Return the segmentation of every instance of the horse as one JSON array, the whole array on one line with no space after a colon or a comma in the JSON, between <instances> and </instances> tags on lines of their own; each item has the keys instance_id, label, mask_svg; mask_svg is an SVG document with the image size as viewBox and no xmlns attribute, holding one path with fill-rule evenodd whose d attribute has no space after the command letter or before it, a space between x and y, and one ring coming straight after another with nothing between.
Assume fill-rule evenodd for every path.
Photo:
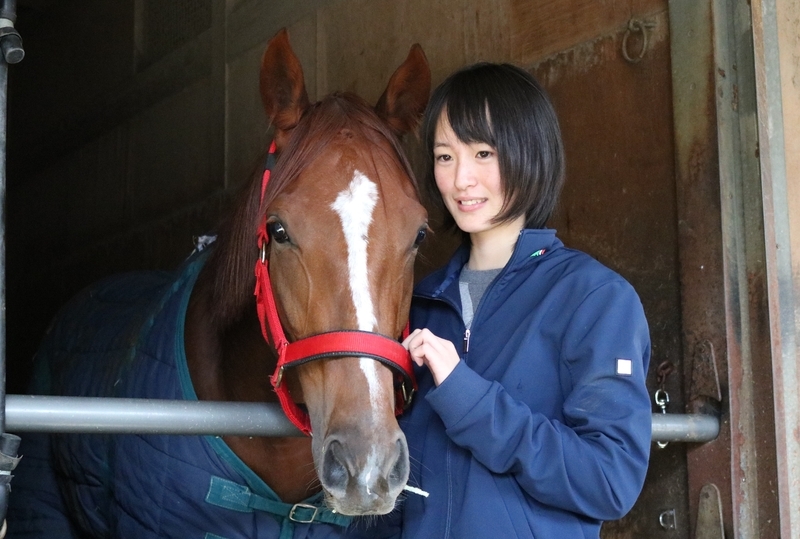
<instances>
[{"instance_id":1,"label":"horse","mask_svg":"<svg viewBox=\"0 0 800 539\"><path fill-rule=\"evenodd\" d=\"M332 93L314 104L309 101L302 70L284 29L269 41L261 61L260 90L265 112L275 130L264 172L255 175L219 229L215 243L193 255L175 272L140 272L109 278L83 292L60 312L37 353L35 392L70 395L194 399L214 401L280 402L297 427L311 436L287 437L37 434L22 440L25 456L17 469L8 520L13 537L196 537L215 538L336 536L354 517L392 512L409 476L408 447L396 419L414 388L408 353L399 343L408 319L416 254L427 230L427 218L410 165L398 140L418 123L430 93L430 70L420 45L414 45L374 107L352 93Z\"/></svg>"}]
</instances>

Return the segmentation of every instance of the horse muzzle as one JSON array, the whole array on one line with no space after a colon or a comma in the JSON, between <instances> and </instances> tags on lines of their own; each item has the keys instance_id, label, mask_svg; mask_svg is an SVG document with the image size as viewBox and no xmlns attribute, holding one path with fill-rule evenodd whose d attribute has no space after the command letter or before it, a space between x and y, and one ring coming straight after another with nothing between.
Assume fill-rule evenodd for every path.
<instances>
[{"instance_id":1,"label":"horse muzzle","mask_svg":"<svg viewBox=\"0 0 800 539\"><path fill-rule=\"evenodd\" d=\"M389 442L379 445L369 442L366 436L330 434L323 443L322 456L318 471L328 506L337 512L347 515L380 515L389 513L394 509L397 498L408 480L409 470L408 448L405 437L398 428L394 437L394 443Z\"/></svg>"}]
</instances>

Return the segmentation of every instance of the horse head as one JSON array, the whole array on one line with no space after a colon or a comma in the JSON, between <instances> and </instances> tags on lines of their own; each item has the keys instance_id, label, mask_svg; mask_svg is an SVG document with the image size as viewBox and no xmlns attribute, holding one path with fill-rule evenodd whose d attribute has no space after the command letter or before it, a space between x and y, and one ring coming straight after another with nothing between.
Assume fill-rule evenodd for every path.
<instances>
[{"instance_id":1,"label":"horse head","mask_svg":"<svg viewBox=\"0 0 800 539\"><path fill-rule=\"evenodd\" d=\"M430 86L430 72L422 49L416 44L392 77L374 108L355 95L336 92L313 104L308 99L301 66L283 30L271 40L263 56L260 77L261 95L267 116L272 121L277 160L261 204L260 215L270 238L264 252L281 325L289 342L343 330L376 333L396 341L407 324L417 249L427 229L427 214L420 202L412 173L397 137L415 127L427 102ZM304 404L310 420L314 464L329 506L339 513L352 515L385 514L394 508L395 501L408 479L409 466L406 440L396 421L395 372L379 360L355 354L304 362L287 370L293 400Z\"/></svg>"}]
</instances>

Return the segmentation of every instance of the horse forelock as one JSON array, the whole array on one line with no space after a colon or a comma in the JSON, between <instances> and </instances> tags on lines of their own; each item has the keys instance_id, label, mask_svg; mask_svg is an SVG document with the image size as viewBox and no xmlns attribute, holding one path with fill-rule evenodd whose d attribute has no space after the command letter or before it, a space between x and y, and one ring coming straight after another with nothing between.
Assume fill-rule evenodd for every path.
<instances>
[{"instance_id":1,"label":"horse forelock","mask_svg":"<svg viewBox=\"0 0 800 539\"><path fill-rule=\"evenodd\" d=\"M389 160L397 162L418 194L416 178L398 139L387 125L361 97L351 93L334 93L311 106L294 130L286 148L282 151L260 210L265 211L284 188L301 174L307 166L322 154L337 135L346 130L362 136L367 143L361 148L364 155L377 152L383 153ZM390 152L384 151L388 142Z\"/></svg>"},{"instance_id":2,"label":"horse forelock","mask_svg":"<svg viewBox=\"0 0 800 539\"><path fill-rule=\"evenodd\" d=\"M364 149L372 161L378 153L385 160L394 161L410 181L415 194L419 199L419 190L414 173L398 139L387 125L362 98L350 93L334 93L311 106L293 130L286 146L281 152L262 201L260 201L261 185L261 172L256 174L238 202L231 216L220 231L219 238L204 276L212 282L212 302L216 324L223 328L239 320L253 305L254 274L253 269L258 256L256 245L256 230L261 218L278 195L303 172L306 167L322 154L337 135L346 130L359 134L367 142Z\"/></svg>"}]
</instances>

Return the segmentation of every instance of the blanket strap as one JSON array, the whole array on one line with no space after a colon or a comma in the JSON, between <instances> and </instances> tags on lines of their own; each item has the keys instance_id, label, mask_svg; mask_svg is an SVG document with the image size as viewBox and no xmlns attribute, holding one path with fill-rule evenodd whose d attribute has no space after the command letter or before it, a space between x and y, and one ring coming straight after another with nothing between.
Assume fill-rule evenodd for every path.
<instances>
[{"instance_id":1,"label":"blanket strap","mask_svg":"<svg viewBox=\"0 0 800 539\"><path fill-rule=\"evenodd\" d=\"M290 504L268 498L254 493L247 486L216 476L211 476L209 490L206 496L205 501L213 505L236 511L247 513L257 511L267 512L282 519L281 534L281 539L290 539L293 534L295 524L327 523L346 527L351 523L352 517L336 513L327 508L305 503Z\"/></svg>"}]
</instances>

